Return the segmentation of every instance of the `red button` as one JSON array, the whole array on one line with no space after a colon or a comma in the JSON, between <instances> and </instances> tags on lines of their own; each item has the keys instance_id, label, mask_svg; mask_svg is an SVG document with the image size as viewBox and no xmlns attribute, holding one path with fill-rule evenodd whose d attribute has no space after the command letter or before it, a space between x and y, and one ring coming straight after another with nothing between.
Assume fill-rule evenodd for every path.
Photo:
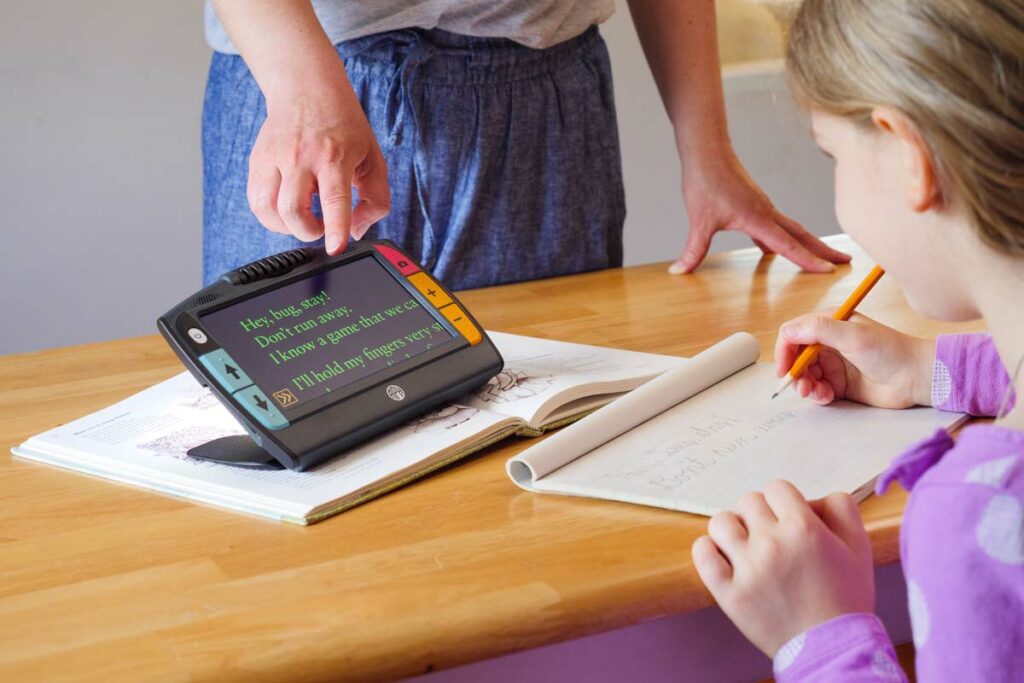
<instances>
[{"instance_id":1,"label":"red button","mask_svg":"<svg viewBox=\"0 0 1024 683\"><path fill-rule=\"evenodd\" d=\"M399 270L402 275L409 275L417 272L421 269L406 256L394 248L384 245L377 244L373 246L378 250L378 252L382 255Z\"/></svg>"}]
</instances>

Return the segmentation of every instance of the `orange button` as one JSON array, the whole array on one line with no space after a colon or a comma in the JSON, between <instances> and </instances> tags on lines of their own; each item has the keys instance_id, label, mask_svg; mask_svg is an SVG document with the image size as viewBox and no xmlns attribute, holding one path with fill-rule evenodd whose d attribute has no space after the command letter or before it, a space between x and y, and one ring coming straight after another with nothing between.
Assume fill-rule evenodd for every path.
<instances>
[{"instance_id":1,"label":"orange button","mask_svg":"<svg viewBox=\"0 0 1024 683\"><path fill-rule=\"evenodd\" d=\"M441 309L441 312L469 342L471 345L475 345L482 340L482 335L478 328L474 325L462 309L457 304L451 304Z\"/></svg>"},{"instance_id":2,"label":"orange button","mask_svg":"<svg viewBox=\"0 0 1024 683\"><path fill-rule=\"evenodd\" d=\"M418 272L408 277L409 282L413 284L419 292L423 294L436 308L441 308L453 302L445 291L427 274L422 272Z\"/></svg>"}]
</instances>

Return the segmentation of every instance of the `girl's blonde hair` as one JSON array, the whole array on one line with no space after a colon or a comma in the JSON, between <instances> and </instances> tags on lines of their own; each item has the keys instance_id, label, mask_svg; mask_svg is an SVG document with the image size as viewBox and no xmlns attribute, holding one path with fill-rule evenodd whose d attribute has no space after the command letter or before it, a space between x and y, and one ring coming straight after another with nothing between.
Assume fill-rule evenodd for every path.
<instances>
[{"instance_id":1,"label":"girl's blonde hair","mask_svg":"<svg viewBox=\"0 0 1024 683\"><path fill-rule=\"evenodd\" d=\"M984 241L1002 253L1024 257L1024 0L805 0L794 18L789 37L787 67L795 92L811 106L870 126L871 109L881 104L895 107L911 119L929 145L943 191L961 201Z\"/></svg>"}]
</instances>

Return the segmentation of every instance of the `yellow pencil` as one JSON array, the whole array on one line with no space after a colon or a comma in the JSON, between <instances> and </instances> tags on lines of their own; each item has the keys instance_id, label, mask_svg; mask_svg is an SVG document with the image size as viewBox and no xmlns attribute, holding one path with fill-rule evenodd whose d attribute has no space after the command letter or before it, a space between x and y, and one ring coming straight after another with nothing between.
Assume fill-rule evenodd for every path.
<instances>
[{"instance_id":1,"label":"yellow pencil","mask_svg":"<svg viewBox=\"0 0 1024 683\"><path fill-rule=\"evenodd\" d=\"M834 314L833 319L841 321L848 320L862 300L871 290L884 274L884 270L880 266L876 265L867 276ZM788 388L800 376L815 359L821 348L821 344L813 344L805 347L799 355L773 395L773 399Z\"/></svg>"}]
</instances>

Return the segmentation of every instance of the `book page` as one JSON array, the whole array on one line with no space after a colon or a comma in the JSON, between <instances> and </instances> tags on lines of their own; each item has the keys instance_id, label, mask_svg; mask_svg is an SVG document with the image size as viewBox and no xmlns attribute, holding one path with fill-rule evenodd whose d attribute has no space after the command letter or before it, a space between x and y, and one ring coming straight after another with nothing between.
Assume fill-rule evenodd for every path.
<instances>
[{"instance_id":1,"label":"book page","mask_svg":"<svg viewBox=\"0 0 1024 683\"><path fill-rule=\"evenodd\" d=\"M662 375L521 453L508 461L506 468L513 481L522 487L531 490L539 480L587 453L610 441L755 362L760 354L756 339L745 333L737 333L699 354L683 365Z\"/></svg>"},{"instance_id":2,"label":"book page","mask_svg":"<svg viewBox=\"0 0 1024 683\"><path fill-rule=\"evenodd\" d=\"M459 447L516 421L468 406L450 405L428 414L348 452L318 468L305 472L247 469L194 459L185 454L189 449L216 438L245 433L216 397L185 372L108 408L32 438L13 451L19 456L266 516L299 521L310 510L357 491L443 451Z\"/></svg>"},{"instance_id":3,"label":"book page","mask_svg":"<svg viewBox=\"0 0 1024 683\"><path fill-rule=\"evenodd\" d=\"M542 426L559 407L574 400L597 394L618 394L632 389L670 369L678 367L688 362L685 358L534 338L498 332L487 332L504 358L505 366L501 373L479 389L461 400L465 405L520 418L534 428Z\"/></svg>"},{"instance_id":4,"label":"book page","mask_svg":"<svg viewBox=\"0 0 1024 683\"><path fill-rule=\"evenodd\" d=\"M820 407L790 391L770 400L778 381L772 364L755 364L535 482L538 490L624 501L708 515L733 507L744 492L761 489L773 479L788 479L810 500L838 491L868 495L866 484L874 480L895 456L918 439L925 438L939 428L949 428L961 422L965 416L923 408L892 410L873 408L848 401Z\"/></svg>"}]
</instances>

